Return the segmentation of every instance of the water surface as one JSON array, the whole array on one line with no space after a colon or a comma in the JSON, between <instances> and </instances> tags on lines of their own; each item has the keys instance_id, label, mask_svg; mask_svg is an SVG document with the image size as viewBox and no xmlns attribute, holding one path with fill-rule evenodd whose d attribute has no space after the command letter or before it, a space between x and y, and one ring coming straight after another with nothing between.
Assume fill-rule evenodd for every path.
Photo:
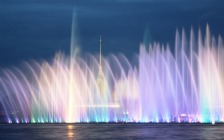
<instances>
[{"instance_id":1,"label":"water surface","mask_svg":"<svg viewBox=\"0 0 224 140\"><path fill-rule=\"evenodd\" d=\"M224 125L198 124L23 124L25 125L17 124L19 125L13 124L2 124L0 127L0 140L7 139L18 139L16 140L25 139L70 139L68 140L75 139L131 139L173 139L224 139Z\"/></svg>"}]
</instances>

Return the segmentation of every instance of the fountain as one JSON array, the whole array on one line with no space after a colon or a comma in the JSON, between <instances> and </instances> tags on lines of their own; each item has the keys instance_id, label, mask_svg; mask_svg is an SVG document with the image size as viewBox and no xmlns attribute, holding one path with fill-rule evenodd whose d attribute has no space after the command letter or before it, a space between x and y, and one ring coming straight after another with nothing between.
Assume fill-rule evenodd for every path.
<instances>
[{"instance_id":1,"label":"fountain","mask_svg":"<svg viewBox=\"0 0 224 140\"><path fill-rule=\"evenodd\" d=\"M171 51L169 45L165 46L158 43L153 43L148 46L140 45L140 49L138 57L138 64L132 64L124 55L103 57L101 53L101 36L100 39L100 56L89 55L85 58L80 56L76 50L76 42L74 39L74 32L75 28L73 25L71 52L69 57L60 52L56 54L52 62L47 61L37 62L39 61L24 62L23 67L19 68L15 67L1 70L0 79L0 102L5 113L7 123L60 123L89 122L142 122L146 123L150 122L154 123L159 122L189 122L212 123L224 121L224 91L223 87L224 79L224 48L220 35L217 40L210 33L208 25L206 28L206 37L203 39L200 29L196 40L193 29L191 29L189 42L186 38L184 29L181 36L178 30L176 31L175 48L174 52Z\"/></svg>"}]
</instances>

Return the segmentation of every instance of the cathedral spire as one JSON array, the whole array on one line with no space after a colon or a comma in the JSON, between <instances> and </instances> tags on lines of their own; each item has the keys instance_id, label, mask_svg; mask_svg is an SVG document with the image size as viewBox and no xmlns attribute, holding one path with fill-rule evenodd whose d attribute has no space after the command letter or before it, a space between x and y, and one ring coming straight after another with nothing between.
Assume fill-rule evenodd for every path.
<instances>
[{"instance_id":1,"label":"cathedral spire","mask_svg":"<svg viewBox=\"0 0 224 140\"><path fill-rule=\"evenodd\" d=\"M101 36L100 34L100 66L102 69L102 45L101 42L102 44Z\"/></svg>"}]
</instances>

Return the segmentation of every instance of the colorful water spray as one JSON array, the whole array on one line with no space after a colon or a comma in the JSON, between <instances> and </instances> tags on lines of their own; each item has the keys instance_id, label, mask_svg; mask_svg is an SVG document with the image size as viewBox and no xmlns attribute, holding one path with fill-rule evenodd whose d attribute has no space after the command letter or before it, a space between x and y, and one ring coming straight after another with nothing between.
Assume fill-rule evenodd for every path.
<instances>
[{"instance_id":1,"label":"colorful water spray","mask_svg":"<svg viewBox=\"0 0 224 140\"><path fill-rule=\"evenodd\" d=\"M44 61L40 62L35 61L23 63L23 67L19 68L15 67L1 70L0 85L0 101L6 113L7 122L12 123L39 123L82 122L202 122L224 122L224 47L220 35L217 40L211 35L207 25L205 38L199 29L197 36L192 29L190 32L190 38L188 41L184 29L181 35L176 30L175 51L171 51L170 47L155 43L148 46L141 45L138 57L138 64L133 64L123 55L111 55L105 58L101 54L101 38L100 41L100 56L89 55L86 57L81 57L75 50L75 40L72 38L71 53L69 57L59 52L51 62Z\"/></svg>"}]
</instances>

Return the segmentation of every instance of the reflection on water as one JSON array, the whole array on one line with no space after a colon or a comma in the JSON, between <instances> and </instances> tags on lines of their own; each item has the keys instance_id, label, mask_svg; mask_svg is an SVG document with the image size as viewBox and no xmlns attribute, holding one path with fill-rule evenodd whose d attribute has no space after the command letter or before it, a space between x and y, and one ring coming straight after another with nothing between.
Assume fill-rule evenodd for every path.
<instances>
[{"instance_id":1,"label":"reflection on water","mask_svg":"<svg viewBox=\"0 0 224 140\"><path fill-rule=\"evenodd\" d=\"M187 139L224 139L224 124L213 125L207 124L28 124L24 125L18 124L7 124L3 125L0 125L0 140L16 139L20 140L21 139L42 139L40 140L49 139L59 140L88 139L96 139L94 140L105 139L168 139L172 140Z\"/></svg>"},{"instance_id":2,"label":"reflection on water","mask_svg":"<svg viewBox=\"0 0 224 140\"><path fill-rule=\"evenodd\" d=\"M72 125L68 125L67 129L68 127L68 136L69 140L73 138L74 135L73 130L74 126Z\"/></svg>"}]
</instances>

